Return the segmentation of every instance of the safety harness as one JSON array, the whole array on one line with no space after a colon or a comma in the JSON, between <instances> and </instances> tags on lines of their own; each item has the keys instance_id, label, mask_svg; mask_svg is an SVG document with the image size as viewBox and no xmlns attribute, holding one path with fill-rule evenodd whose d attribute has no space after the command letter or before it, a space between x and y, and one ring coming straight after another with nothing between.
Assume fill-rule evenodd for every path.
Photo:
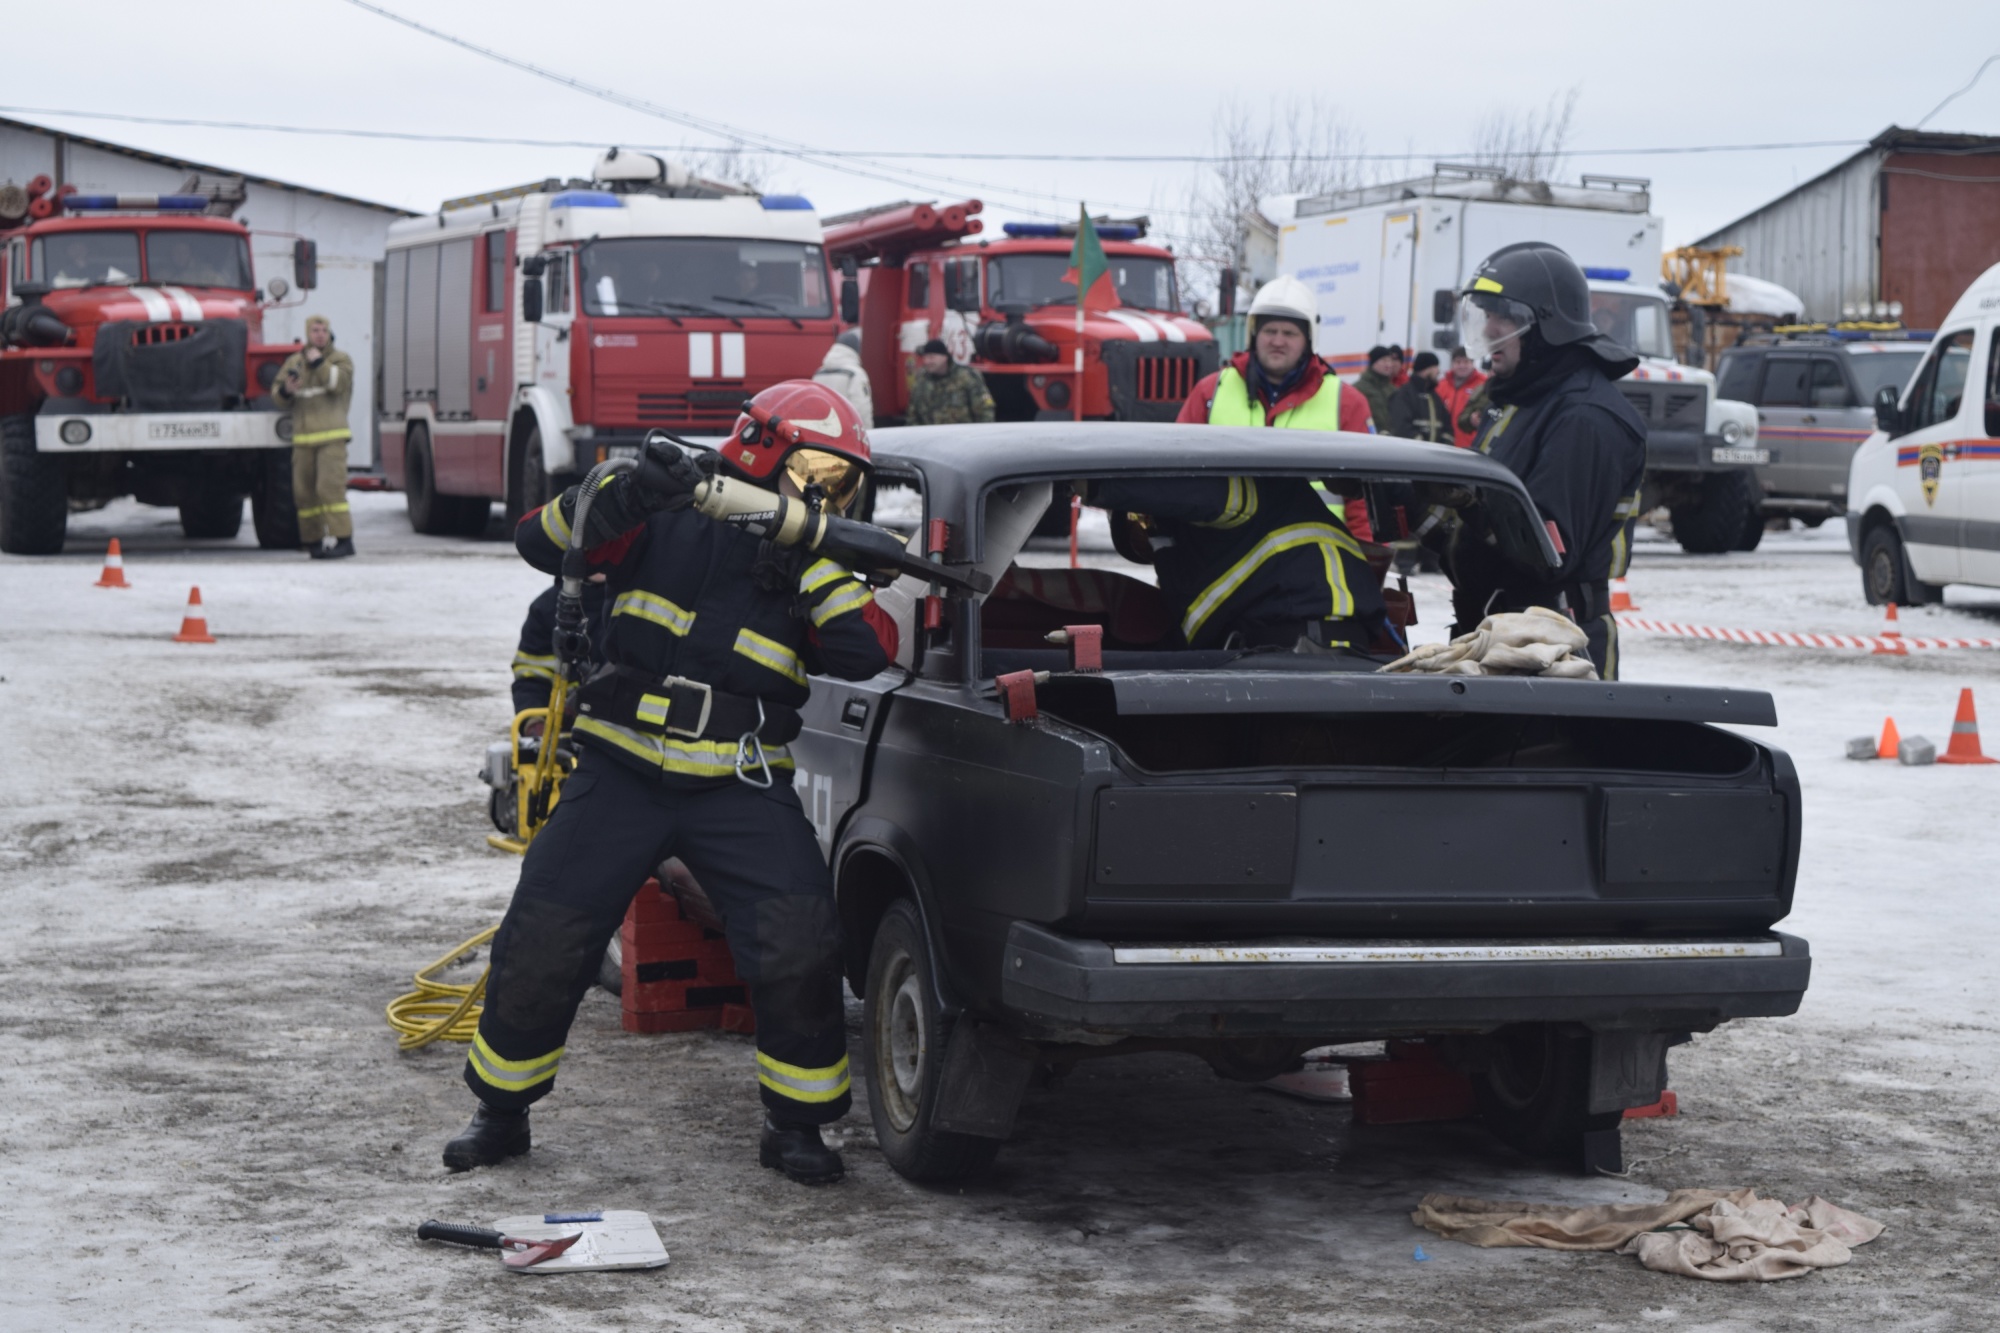
<instances>
[{"instance_id":1,"label":"safety harness","mask_svg":"<svg viewBox=\"0 0 2000 1333\"><path fill-rule=\"evenodd\" d=\"M802 716L793 707L754 696L719 690L707 683L678 676L657 677L626 665L606 664L592 673L581 688L577 731L660 764L662 770L697 776L734 776L751 785L768 788L774 780L774 769L791 767L789 756L768 754L765 747L783 747L802 731ZM721 742L733 742L733 754Z\"/></svg>"}]
</instances>

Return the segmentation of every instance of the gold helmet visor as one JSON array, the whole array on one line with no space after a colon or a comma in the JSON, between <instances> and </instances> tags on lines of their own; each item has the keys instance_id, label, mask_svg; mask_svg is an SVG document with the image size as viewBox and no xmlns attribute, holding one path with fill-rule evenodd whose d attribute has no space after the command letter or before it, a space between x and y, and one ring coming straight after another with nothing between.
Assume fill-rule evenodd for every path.
<instances>
[{"instance_id":1,"label":"gold helmet visor","mask_svg":"<svg viewBox=\"0 0 2000 1333\"><path fill-rule=\"evenodd\" d=\"M785 467L787 473L802 492L813 486L820 487L827 504L844 511L854 498L865 475L864 469L851 458L823 450L802 448L793 450L786 458Z\"/></svg>"}]
</instances>

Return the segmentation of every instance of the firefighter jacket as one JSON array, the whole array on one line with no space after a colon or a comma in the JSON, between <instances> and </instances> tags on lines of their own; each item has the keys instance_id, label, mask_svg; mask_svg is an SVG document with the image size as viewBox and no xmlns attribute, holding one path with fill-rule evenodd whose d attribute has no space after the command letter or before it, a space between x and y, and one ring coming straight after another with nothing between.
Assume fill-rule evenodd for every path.
<instances>
[{"instance_id":1,"label":"firefighter jacket","mask_svg":"<svg viewBox=\"0 0 2000 1333\"><path fill-rule=\"evenodd\" d=\"M773 775L788 783L794 764L784 744L796 735L811 673L859 681L884 670L894 658L897 631L865 585L832 561L772 550L750 533L687 511L647 514L632 476L618 476L596 496L584 536L593 570L607 572L606 665L585 684L573 735L590 747L674 786L706 786L734 780L751 747L738 741L743 730L756 730ZM555 574L568 546L578 487L523 518L516 530L516 547L531 566Z\"/></svg>"},{"instance_id":2,"label":"firefighter jacket","mask_svg":"<svg viewBox=\"0 0 2000 1333\"><path fill-rule=\"evenodd\" d=\"M1447 410L1431 381L1413 375L1409 381L1394 391L1389 400L1387 433L1398 437L1436 443L1450 443L1452 438L1452 424Z\"/></svg>"},{"instance_id":3,"label":"firefighter jacket","mask_svg":"<svg viewBox=\"0 0 2000 1333\"><path fill-rule=\"evenodd\" d=\"M1480 397L1480 392L1488 377L1474 369L1462 384L1455 383L1448 373L1440 377L1437 387L1437 396L1451 420L1450 442L1462 448L1471 447L1478 433L1477 413L1470 422L1465 415L1477 397L1479 401L1479 411L1484 411L1484 399Z\"/></svg>"},{"instance_id":4,"label":"firefighter jacket","mask_svg":"<svg viewBox=\"0 0 2000 1333\"><path fill-rule=\"evenodd\" d=\"M554 642L559 581L535 598L522 625L516 653L512 663L513 682L511 692L515 712L546 707L559 663ZM581 601L593 644L592 661L584 665L585 673L604 660L605 606L603 584L585 582Z\"/></svg>"},{"instance_id":5,"label":"firefighter jacket","mask_svg":"<svg viewBox=\"0 0 2000 1333\"><path fill-rule=\"evenodd\" d=\"M981 374L969 366L954 364L944 376L933 376L919 369L910 388L905 424L924 425L994 422L995 418L994 402Z\"/></svg>"},{"instance_id":6,"label":"firefighter jacket","mask_svg":"<svg viewBox=\"0 0 2000 1333\"><path fill-rule=\"evenodd\" d=\"M1524 483L1542 518L1554 523L1563 552L1559 570L1498 569L1482 544L1465 540L1477 525L1467 525L1455 547L1453 576L1461 590L1501 589L1506 595L1492 610L1515 610L1530 605L1555 606L1557 594L1568 594L1571 611L1583 622L1604 613L1597 604L1607 580L1624 575L1645 460L1645 424L1614 386L1608 370L1588 350L1564 349L1549 368L1519 387L1497 380L1488 385L1494 405L1474 447L1507 466Z\"/></svg>"},{"instance_id":7,"label":"firefighter jacket","mask_svg":"<svg viewBox=\"0 0 2000 1333\"><path fill-rule=\"evenodd\" d=\"M301 447L351 439L348 417L354 385L354 365L346 353L330 345L315 365L308 365L305 350L292 354L282 365L271 392L279 407L292 413L292 444ZM295 370L300 378L296 390L288 387L287 376Z\"/></svg>"}]
</instances>

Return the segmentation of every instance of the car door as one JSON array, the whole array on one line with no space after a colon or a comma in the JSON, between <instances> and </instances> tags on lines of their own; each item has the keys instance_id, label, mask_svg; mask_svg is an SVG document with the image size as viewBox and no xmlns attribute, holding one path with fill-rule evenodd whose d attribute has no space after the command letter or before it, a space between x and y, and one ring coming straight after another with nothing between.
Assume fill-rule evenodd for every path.
<instances>
[{"instance_id":1,"label":"car door","mask_svg":"<svg viewBox=\"0 0 2000 1333\"><path fill-rule=\"evenodd\" d=\"M1758 443L1770 453L1770 459L1758 469L1768 491L1788 497L1808 494L1814 470L1806 444L1807 418L1814 415L1810 408L1810 389L1814 358L1802 351L1777 351L1765 356L1755 399L1759 418Z\"/></svg>"},{"instance_id":2,"label":"car door","mask_svg":"<svg viewBox=\"0 0 2000 1333\"><path fill-rule=\"evenodd\" d=\"M1958 458L1958 438L1975 334L1970 328L1943 333L1936 341L1901 404L1901 429L1897 438L1896 490L1904 511L1900 526L1911 566L1921 581L1937 584L1961 581L1960 522L1966 517L1965 466Z\"/></svg>"},{"instance_id":3,"label":"car door","mask_svg":"<svg viewBox=\"0 0 2000 1333\"><path fill-rule=\"evenodd\" d=\"M831 855L841 823L864 795L871 747L878 738L889 696L909 682L909 672L894 665L870 680L855 682L820 676L811 677L811 694L801 711L804 729L790 747L796 764L794 786L825 855Z\"/></svg>"},{"instance_id":4,"label":"car door","mask_svg":"<svg viewBox=\"0 0 2000 1333\"><path fill-rule=\"evenodd\" d=\"M1946 465L1958 472L1957 481L1962 500L1959 522L1960 577L1962 581L2000 588L2000 333L1991 325L1977 334L1980 341L1973 363L1981 372L1965 394L1955 428L1955 457Z\"/></svg>"},{"instance_id":5,"label":"car door","mask_svg":"<svg viewBox=\"0 0 2000 1333\"><path fill-rule=\"evenodd\" d=\"M1808 403L1801 417L1795 450L1799 494L1836 502L1844 497L1852 453L1873 429L1872 406L1863 404L1847 374L1843 358L1834 353L1814 353L1807 388Z\"/></svg>"}]
</instances>

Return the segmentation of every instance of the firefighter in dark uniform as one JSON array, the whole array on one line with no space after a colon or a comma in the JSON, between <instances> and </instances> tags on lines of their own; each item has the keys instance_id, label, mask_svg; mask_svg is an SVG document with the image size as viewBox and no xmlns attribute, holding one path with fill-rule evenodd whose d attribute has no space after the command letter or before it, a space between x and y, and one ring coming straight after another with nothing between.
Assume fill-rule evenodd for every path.
<instances>
[{"instance_id":1,"label":"firefighter in dark uniform","mask_svg":"<svg viewBox=\"0 0 2000 1333\"><path fill-rule=\"evenodd\" d=\"M850 1108L835 904L827 864L791 783L794 766L785 745L799 733L810 673L865 680L893 661L897 631L862 582L836 563L775 548L739 528L686 512L704 472L676 448L650 444L637 472L616 477L595 496L583 536L592 565L608 575L608 662L584 684L574 734L583 752L553 815L529 848L512 902L492 944L487 999L464 1073L480 1104L470 1124L443 1151L450 1170L490 1164L530 1149L527 1108L550 1091L574 1014L637 888L665 857L679 857L720 911L738 972L749 985L757 1026L757 1070L765 1112L759 1161L807 1184L839 1179L843 1163L818 1132ZM757 482L843 510L859 492L870 460L865 436L845 399L812 381L786 381L751 400L720 456L724 466ZM579 487L522 519L515 544L532 566L555 573L570 537Z\"/></svg>"},{"instance_id":2,"label":"firefighter in dark uniform","mask_svg":"<svg viewBox=\"0 0 2000 1333\"><path fill-rule=\"evenodd\" d=\"M1625 575L1645 460L1645 424L1613 384L1637 366L1639 357L1597 330L1592 321L1588 285L1582 270L1561 250L1543 242L1508 245L1485 260L1462 295L1459 321L1469 353L1491 363L1488 413L1472 447L1491 455L1522 479L1542 518L1554 524L1561 566L1530 569L1508 562L1488 541L1476 510L1466 513L1446 562L1454 584L1455 635L1472 630L1488 614L1536 606L1567 610L1588 634L1590 655L1605 680L1619 676L1617 627L1609 609L1609 580Z\"/></svg>"}]
</instances>

